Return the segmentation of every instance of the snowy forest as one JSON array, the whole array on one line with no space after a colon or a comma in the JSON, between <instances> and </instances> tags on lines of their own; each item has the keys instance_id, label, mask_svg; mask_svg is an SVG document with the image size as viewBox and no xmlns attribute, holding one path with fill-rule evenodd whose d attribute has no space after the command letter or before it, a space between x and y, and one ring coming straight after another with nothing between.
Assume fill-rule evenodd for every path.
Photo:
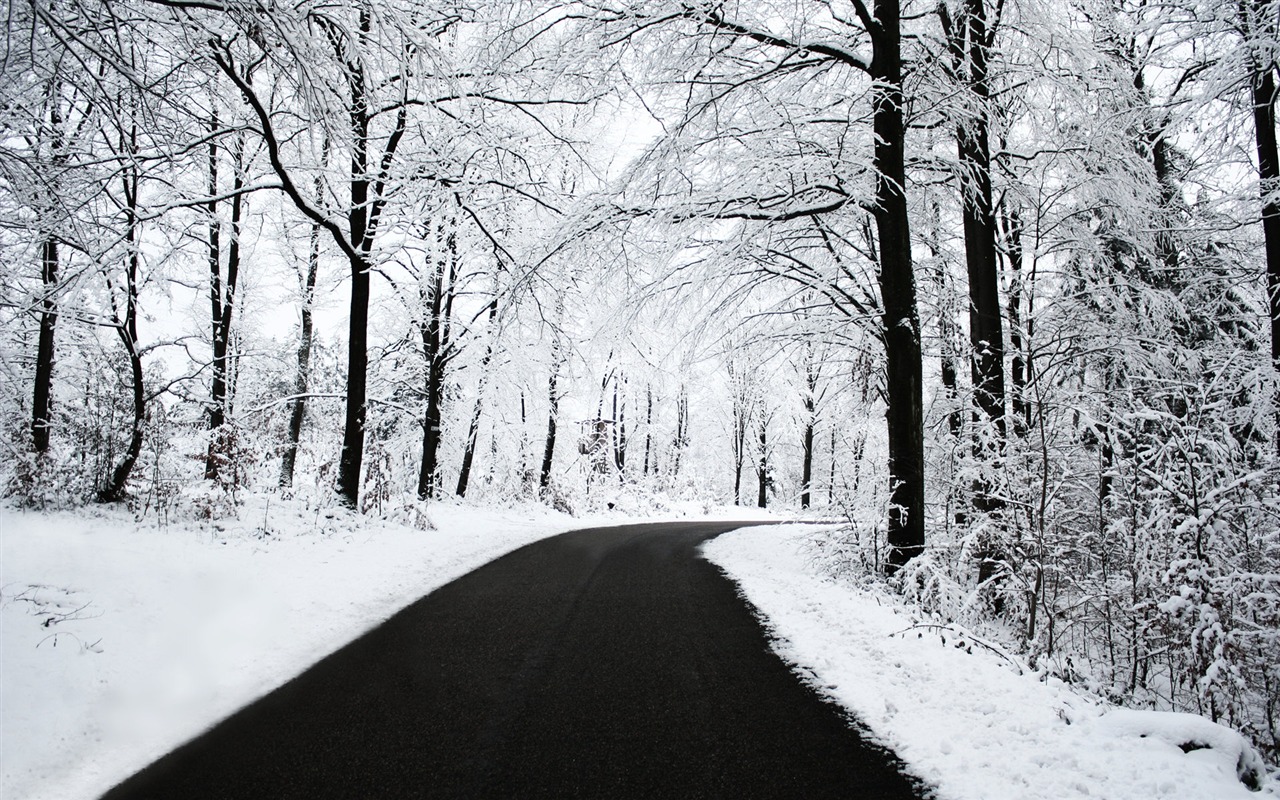
<instances>
[{"instance_id":1,"label":"snowy forest","mask_svg":"<svg viewBox=\"0 0 1280 800\"><path fill-rule=\"evenodd\" d=\"M253 495L412 523L443 502L499 507L530 500L567 512L660 513L674 503L733 504L844 522L817 554L830 571L879 577L933 618L992 632L1046 671L1126 706L1195 712L1237 728L1274 764L1280 754L1280 170L1276 133L1280 6L1275 0L727 0L9 0L0 81L0 487L10 505L36 510L122 505L138 518L230 518Z\"/></svg>"}]
</instances>

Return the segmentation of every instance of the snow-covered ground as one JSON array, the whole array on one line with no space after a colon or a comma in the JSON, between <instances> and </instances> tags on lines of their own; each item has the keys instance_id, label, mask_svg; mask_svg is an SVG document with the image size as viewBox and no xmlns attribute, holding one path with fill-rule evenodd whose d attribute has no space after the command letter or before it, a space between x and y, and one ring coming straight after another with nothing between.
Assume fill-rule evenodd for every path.
<instances>
[{"instance_id":1,"label":"snow-covered ground","mask_svg":"<svg viewBox=\"0 0 1280 800\"><path fill-rule=\"evenodd\" d=\"M1238 766L1264 772L1262 763L1237 733L1198 716L1111 708L1082 696L1056 680L1042 681L1023 665L950 630L917 626L895 597L825 578L806 555L804 540L816 532L812 525L741 529L705 544L704 555L731 576L770 628L776 651L823 693L861 719L882 744L897 752L912 772L938 788L939 800L1073 800L1080 798L1115 800L1227 800L1259 797L1238 781ZM1262 796L1276 796L1275 783L1263 786ZM1181 744L1201 746L1184 754Z\"/></svg>"},{"instance_id":2,"label":"snow-covered ground","mask_svg":"<svg viewBox=\"0 0 1280 800\"><path fill-rule=\"evenodd\" d=\"M0 510L0 798L66 800L92 797L438 586L510 550L562 530L628 521L621 517L573 519L534 507L492 512L438 504L429 511L436 530L425 530L253 497L236 520L203 525L136 523L126 513L97 510L48 515ZM813 526L752 528L722 536L705 547L706 555L730 574L768 621L780 652L825 693L854 713L921 778L939 787L941 800L1069 800L1073 798L1215 800L1256 797L1237 781L1237 765L1250 756L1237 734L1197 717L1109 709L1055 682L1042 682L1025 668L945 631L916 627L895 598L824 578L804 554L803 542ZM1184 754L1179 746L1189 741L1207 746Z\"/></svg>"},{"instance_id":3,"label":"snow-covered ground","mask_svg":"<svg viewBox=\"0 0 1280 800\"><path fill-rule=\"evenodd\" d=\"M158 522L153 514L139 523L125 511L96 508L47 515L0 508L0 800L74 800L93 797L247 703L278 686L423 595L501 555L540 538L573 529L634 521L621 512L575 519L537 505L492 511L434 502L427 513L433 529L383 522L367 517L264 496L248 496L236 519L202 523ZM665 517L767 518L768 514L734 508L709 509L698 503L666 502L661 507Z\"/></svg>"},{"instance_id":4,"label":"snow-covered ground","mask_svg":"<svg viewBox=\"0 0 1280 800\"><path fill-rule=\"evenodd\" d=\"M253 497L235 520L201 525L138 523L122 512L91 510L50 515L0 510L0 799L69 800L94 796L251 700L271 690L418 597L500 555L539 538L592 523L537 509L487 512L434 504L429 515L437 530L426 530Z\"/></svg>"}]
</instances>

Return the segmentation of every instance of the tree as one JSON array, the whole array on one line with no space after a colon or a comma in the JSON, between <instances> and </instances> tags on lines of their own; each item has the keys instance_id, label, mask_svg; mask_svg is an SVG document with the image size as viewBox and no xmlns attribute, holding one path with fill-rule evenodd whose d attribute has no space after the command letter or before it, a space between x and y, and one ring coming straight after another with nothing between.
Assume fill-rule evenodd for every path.
<instances>
[{"instance_id":1,"label":"tree","mask_svg":"<svg viewBox=\"0 0 1280 800\"><path fill-rule=\"evenodd\" d=\"M302 427L306 412L306 396L309 389L311 374L311 361L314 332L313 310L320 257L321 226L313 221L309 227L308 254L305 268L299 276L300 300L300 319L299 340L296 356L295 376L286 444L281 461L281 467L278 483L281 488L293 487L296 459ZM322 177L316 176L313 197L317 205L321 204L324 187ZM321 148L321 172L328 168L329 140L324 138Z\"/></svg>"},{"instance_id":2,"label":"tree","mask_svg":"<svg viewBox=\"0 0 1280 800\"><path fill-rule=\"evenodd\" d=\"M283 13L259 18L261 23L276 25L275 34L288 45L289 62L258 45L264 34L256 27L248 32L249 45L238 37L212 33L209 43L215 65L237 88L253 114L272 169L285 194L303 215L326 231L347 260L350 277L347 384L343 442L336 487L346 505L357 507L360 486L367 394L369 304L375 245L385 220L384 213L396 187L397 154L410 125L410 108L420 102L412 92L410 77L415 49L410 32L397 28L394 17L375 13L371 2L363 2L354 10L355 20L344 20L319 9L301 9L297 19ZM239 50L244 48L250 65L271 56L279 61L284 75L291 72L305 94L333 105L312 109L315 121L343 118L346 127L327 132L335 148L341 142L351 159L346 177L346 201L341 208L341 223L303 194L297 174L299 169L288 164L283 149L287 137L278 124L295 116L273 109L248 79ZM313 79L303 66L313 60L333 70L341 89ZM331 190L324 193L328 199L339 194Z\"/></svg>"},{"instance_id":3,"label":"tree","mask_svg":"<svg viewBox=\"0 0 1280 800\"><path fill-rule=\"evenodd\" d=\"M924 457L921 346L907 201L901 21L899 0L877 0L870 9L860 0L853 0L854 18L848 19L824 9L811 15L801 12L780 22L795 34L779 33L767 22L746 22L730 15L737 7L689 2L675 9L621 8L606 16L613 25L641 25L641 30L687 20L708 33L714 48L697 63L715 63L729 52L718 43L727 38L740 46L734 54L754 68L750 78L723 78L727 90L713 92L710 99L690 103L677 131L686 129L691 118L712 113L735 87L753 87L772 78L826 72L834 66L854 70L870 80L873 143L871 165L873 192L867 203L875 223L881 311L881 335L885 350L890 503L887 527L891 550L889 569L897 569L921 552L924 545ZM801 186L769 195L744 196L741 191L663 211L667 216L780 223L838 213L854 200L838 178L828 182L806 180ZM634 28L620 39L629 41L640 32ZM870 57L857 52L859 46L870 47ZM688 76L686 85L696 85L698 77ZM809 28L818 28L817 35L805 35ZM792 65L793 56L803 57Z\"/></svg>"},{"instance_id":4,"label":"tree","mask_svg":"<svg viewBox=\"0 0 1280 800\"><path fill-rule=\"evenodd\" d=\"M222 133L217 112L218 101L215 97L209 123L208 160L208 200L205 208L208 218L208 261L212 357L208 425L211 436L205 462L205 479L218 479L227 444L225 426L229 401L228 388L228 347L231 341L233 312L235 307L241 265L242 233L246 202L245 181L245 134L239 130L231 138L232 184L230 190L231 208L225 257L225 269L221 234L223 224L219 216L219 139ZM252 66L242 73L242 79L249 84L252 80Z\"/></svg>"},{"instance_id":5,"label":"tree","mask_svg":"<svg viewBox=\"0 0 1280 800\"><path fill-rule=\"evenodd\" d=\"M1004 373L1004 335L999 291L996 214L993 200L989 124L990 107L989 60L1003 4L996 5L996 18L988 22L986 0L964 0L954 21L945 4L937 6L950 54L950 70L962 93L956 120L957 175L960 191L969 292L969 315L973 396L984 423L994 429L991 433L976 431L973 446L980 461L997 468L1006 432L1006 399ZM973 504L977 511L996 515L1004 505L988 479L980 478L974 492ZM991 578L993 558L1000 555L985 547L980 568L984 578Z\"/></svg>"},{"instance_id":6,"label":"tree","mask_svg":"<svg viewBox=\"0 0 1280 800\"><path fill-rule=\"evenodd\" d=\"M1275 3L1267 0L1237 0L1238 28L1244 40L1246 51L1245 57L1257 156L1257 169L1266 260L1266 275L1271 324L1271 356L1274 370L1280 381L1280 152L1277 147L1276 125L1277 63L1275 54L1276 44L1280 39L1280 22L1277 18ZM1276 403L1276 449L1280 454L1280 399Z\"/></svg>"}]
</instances>

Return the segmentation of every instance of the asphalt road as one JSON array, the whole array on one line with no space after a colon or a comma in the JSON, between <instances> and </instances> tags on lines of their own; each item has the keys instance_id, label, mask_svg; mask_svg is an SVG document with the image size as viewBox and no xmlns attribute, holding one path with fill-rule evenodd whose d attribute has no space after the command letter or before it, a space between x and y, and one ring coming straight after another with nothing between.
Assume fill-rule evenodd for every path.
<instances>
[{"instance_id":1,"label":"asphalt road","mask_svg":"<svg viewBox=\"0 0 1280 800\"><path fill-rule=\"evenodd\" d=\"M799 682L769 649L765 635L731 582L696 554L699 543L741 524L682 523L585 530L564 534L517 550L422 598L374 630L111 790L104 798L271 800L275 798L772 798L879 800L922 797L924 792L901 774L894 756L866 743L840 713Z\"/></svg>"}]
</instances>

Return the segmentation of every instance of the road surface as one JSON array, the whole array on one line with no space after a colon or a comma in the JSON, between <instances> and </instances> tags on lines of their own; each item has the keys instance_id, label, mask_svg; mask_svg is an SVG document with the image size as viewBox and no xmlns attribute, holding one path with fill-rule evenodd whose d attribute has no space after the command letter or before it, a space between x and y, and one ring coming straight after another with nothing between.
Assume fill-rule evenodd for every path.
<instances>
[{"instance_id":1,"label":"road surface","mask_svg":"<svg viewBox=\"0 0 1280 800\"><path fill-rule=\"evenodd\" d=\"M696 554L699 543L742 524L699 522L582 530L537 542L499 559L420 599L374 630L112 789L104 798L161 800L322 798L769 798L893 800L925 796L890 754L866 743L836 708L805 687L769 649L767 638L731 582Z\"/></svg>"}]
</instances>

